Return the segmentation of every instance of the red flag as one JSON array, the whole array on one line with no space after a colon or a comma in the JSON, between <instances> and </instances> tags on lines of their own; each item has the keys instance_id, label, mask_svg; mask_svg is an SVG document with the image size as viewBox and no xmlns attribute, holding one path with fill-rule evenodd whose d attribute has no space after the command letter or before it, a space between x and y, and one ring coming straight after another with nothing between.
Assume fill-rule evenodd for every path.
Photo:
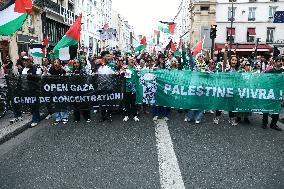
<instances>
[{"instance_id":1,"label":"red flag","mask_svg":"<svg viewBox=\"0 0 284 189\"><path fill-rule=\"evenodd\" d=\"M144 36L141 40L140 44L143 45L147 45L147 43L146 36Z\"/></svg>"},{"instance_id":2,"label":"red flag","mask_svg":"<svg viewBox=\"0 0 284 189\"><path fill-rule=\"evenodd\" d=\"M196 56L199 52L200 54L203 48L204 38L200 40L197 44L195 50L192 51L194 56Z\"/></svg>"},{"instance_id":3,"label":"red flag","mask_svg":"<svg viewBox=\"0 0 284 189\"><path fill-rule=\"evenodd\" d=\"M43 42L44 48L42 50L43 53L46 58L46 49L47 49L49 45L49 41L48 36L46 36Z\"/></svg>"},{"instance_id":4,"label":"red flag","mask_svg":"<svg viewBox=\"0 0 284 189\"><path fill-rule=\"evenodd\" d=\"M173 33L174 35L176 24L176 23L171 23L173 24L168 25L168 28L172 35Z\"/></svg>"},{"instance_id":5,"label":"red flag","mask_svg":"<svg viewBox=\"0 0 284 189\"><path fill-rule=\"evenodd\" d=\"M154 46L153 48L153 53L156 54L157 54L156 48Z\"/></svg>"},{"instance_id":6,"label":"red flag","mask_svg":"<svg viewBox=\"0 0 284 189\"><path fill-rule=\"evenodd\" d=\"M103 27L103 29L109 29L109 24L107 22Z\"/></svg>"},{"instance_id":7,"label":"red flag","mask_svg":"<svg viewBox=\"0 0 284 189\"><path fill-rule=\"evenodd\" d=\"M15 2L15 6L14 11L20 13L26 13L30 14L32 13L32 9L33 3L32 5L32 0L16 0Z\"/></svg>"},{"instance_id":8,"label":"red flag","mask_svg":"<svg viewBox=\"0 0 284 189\"><path fill-rule=\"evenodd\" d=\"M172 42L171 43L171 49L174 53L177 49L176 46L176 43Z\"/></svg>"},{"instance_id":9,"label":"red flag","mask_svg":"<svg viewBox=\"0 0 284 189\"><path fill-rule=\"evenodd\" d=\"M80 36L81 28L81 24L82 14L80 14L80 15L76 20L74 23L67 32L66 35L67 36L76 40L79 42L80 42Z\"/></svg>"},{"instance_id":10,"label":"red flag","mask_svg":"<svg viewBox=\"0 0 284 189\"><path fill-rule=\"evenodd\" d=\"M49 45L49 41L48 36L46 36L43 42L44 42L44 46L48 46Z\"/></svg>"}]
</instances>

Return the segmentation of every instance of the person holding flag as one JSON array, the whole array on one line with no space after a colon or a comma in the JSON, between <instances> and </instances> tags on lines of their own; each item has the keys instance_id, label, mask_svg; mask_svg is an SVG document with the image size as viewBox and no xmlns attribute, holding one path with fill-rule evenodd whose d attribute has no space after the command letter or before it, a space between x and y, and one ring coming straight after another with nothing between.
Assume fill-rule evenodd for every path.
<instances>
[{"instance_id":1,"label":"person holding flag","mask_svg":"<svg viewBox=\"0 0 284 189\"><path fill-rule=\"evenodd\" d=\"M27 18L28 14L31 14L33 5L32 0L9 0L0 10L0 36L2 35L7 36L11 35L18 31L22 26Z\"/></svg>"}]
</instances>

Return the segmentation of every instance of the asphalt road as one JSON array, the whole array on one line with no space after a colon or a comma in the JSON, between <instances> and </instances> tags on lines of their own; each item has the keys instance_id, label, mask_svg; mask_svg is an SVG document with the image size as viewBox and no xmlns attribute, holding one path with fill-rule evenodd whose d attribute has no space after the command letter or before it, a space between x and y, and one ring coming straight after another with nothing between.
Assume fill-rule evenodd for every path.
<instances>
[{"instance_id":1,"label":"asphalt road","mask_svg":"<svg viewBox=\"0 0 284 189\"><path fill-rule=\"evenodd\" d=\"M160 188L167 185L167 181L172 181L172 187L163 187L167 188L205 188L257 188L280 189L284 188L284 132L278 132L270 129L264 130L260 128L261 121L259 116L255 115L251 118L251 125L240 124L236 127L229 126L226 114L219 125L212 125L213 116L209 113L205 117L205 122L199 125L192 123L185 123L183 114L174 112L171 116L171 121L159 123L164 126L157 130L157 124L152 121L150 116L143 116L140 122L136 123L132 120L127 123L122 122L122 116L115 116L112 124L107 123L99 124L97 114L93 122L88 124L85 123L51 126L49 121L44 120L38 127L29 129L23 133L0 146L0 188L10 189L15 188L69 188L109 188L113 189L120 188ZM168 161L171 166L163 166ZM168 129L170 140L166 134Z\"/></svg>"}]
</instances>

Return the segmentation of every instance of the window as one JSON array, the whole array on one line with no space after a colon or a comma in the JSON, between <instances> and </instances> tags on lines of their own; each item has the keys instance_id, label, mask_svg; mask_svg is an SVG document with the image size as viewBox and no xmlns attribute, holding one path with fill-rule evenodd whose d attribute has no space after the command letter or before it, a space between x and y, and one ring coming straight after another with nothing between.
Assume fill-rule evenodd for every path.
<instances>
[{"instance_id":1,"label":"window","mask_svg":"<svg viewBox=\"0 0 284 189\"><path fill-rule=\"evenodd\" d=\"M236 0L229 0L229 2L236 2Z\"/></svg>"},{"instance_id":2,"label":"window","mask_svg":"<svg viewBox=\"0 0 284 189\"><path fill-rule=\"evenodd\" d=\"M274 18L274 15L276 11L277 7L278 6L270 6L269 9L269 16L270 18Z\"/></svg>"},{"instance_id":3,"label":"window","mask_svg":"<svg viewBox=\"0 0 284 189\"><path fill-rule=\"evenodd\" d=\"M33 28L33 19L32 15L28 15L27 20L27 24L29 28Z\"/></svg>"},{"instance_id":4,"label":"window","mask_svg":"<svg viewBox=\"0 0 284 189\"><path fill-rule=\"evenodd\" d=\"M255 21L255 15L256 7L249 7L249 10L248 21Z\"/></svg>"},{"instance_id":5,"label":"window","mask_svg":"<svg viewBox=\"0 0 284 189\"><path fill-rule=\"evenodd\" d=\"M228 21L231 21L233 18L233 22L235 19L236 8L235 6L232 11L232 8L233 7L228 7Z\"/></svg>"},{"instance_id":6,"label":"window","mask_svg":"<svg viewBox=\"0 0 284 189\"><path fill-rule=\"evenodd\" d=\"M201 6L200 9L202 11L209 11L209 7L207 6Z\"/></svg>"},{"instance_id":7,"label":"window","mask_svg":"<svg viewBox=\"0 0 284 189\"><path fill-rule=\"evenodd\" d=\"M254 42L255 41L255 37L256 33L255 28L248 28L247 33L247 42Z\"/></svg>"},{"instance_id":8,"label":"window","mask_svg":"<svg viewBox=\"0 0 284 189\"><path fill-rule=\"evenodd\" d=\"M266 42L271 43L275 42L274 41L274 38L275 28L267 28L267 37Z\"/></svg>"},{"instance_id":9,"label":"window","mask_svg":"<svg viewBox=\"0 0 284 189\"><path fill-rule=\"evenodd\" d=\"M227 42L230 42L231 40L232 39L232 44L233 42L234 44L235 34L235 28L232 28L232 31L231 28L227 28ZM232 33L232 37L231 39L231 31Z\"/></svg>"}]
</instances>

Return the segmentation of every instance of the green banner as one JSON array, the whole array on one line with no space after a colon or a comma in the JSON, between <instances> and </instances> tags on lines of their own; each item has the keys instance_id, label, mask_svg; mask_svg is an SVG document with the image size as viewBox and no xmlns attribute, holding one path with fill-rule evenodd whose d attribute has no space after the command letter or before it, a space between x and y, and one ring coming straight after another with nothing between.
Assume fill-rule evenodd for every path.
<instances>
[{"instance_id":1,"label":"green banner","mask_svg":"<svg viewBox=\"0 0 284 189\"><path fill-rule=\"evenodd\" d=\"M137 103L156 104L154 105L185 109L214 110L221 110L243 112L262 112L277 113L280 111L284 88L284 74L274 74L242 73L214 73L210 74L187 71L171 70L162 70L150 71L143 70L138 73L139 78L137 90Z\"/></svg>"}]
</instances>

